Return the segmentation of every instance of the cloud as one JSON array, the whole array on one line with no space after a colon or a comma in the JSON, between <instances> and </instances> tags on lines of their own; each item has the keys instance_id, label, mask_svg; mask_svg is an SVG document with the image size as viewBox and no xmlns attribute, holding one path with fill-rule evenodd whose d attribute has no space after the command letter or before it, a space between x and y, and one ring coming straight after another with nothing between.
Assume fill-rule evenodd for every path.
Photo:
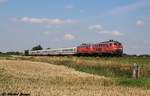
<instances>
[{"instance_id":1,"label":"cloud","mask_svg":"<svg viewBox=\"0 0 150 96\"><path fill-rule=\"evenodd\" d=\"M107 35L114 36L123 36L124 34L118 31L113 31L103 30L97 33Z\"/></svg>"},{"instance_id":2,"label":"cloud","mask_svg":"<svg viewBox=\"0 0 150 96\"><path fill-rule=\"evenodd\" d=\"M65 39L63 40L75 40L76 38L74 35L70 34L65 34L63 38Z\"/></svg>"},{"instance_id":3,"label":"cloud","mask_svg":"<svg viewBox=\"0 0 150 96\"><path fill-rule=\"evenodd\" d=\"M103 25L92 25L88 27L89 30L93 30L93 31L103 35L116 36L123 36L124 34L116 30L112 31L103 29L102 26Z\"/></svg>"},{"instance_id":4,"label":"cloud","mask_svg":"<svg viewBox=\"0 0 150 96\"><path fill-rule=\"evenodd\" d=\"M50 31L49 31L42 32L46 35L50 35L51 32Z\"/></svg>"},{"instance_id":5,"label":"cloud","mask_svg":"<svg viewBox=\"0 0 150 96\"><path fill-rule=\"evenodd\" d=\"M137 20L136 25L140 27L144 26L144 21L141 20Z\"/></svg>"},{"instance_id":6,"label":"cloud","mask_svg":"<svg viewBox=\"0 0 150 96\"><path fill-rule=\"evenodd\" d=\"M73 9L75 7L72 5L66 5L65 8L68 9Z\"/></svg>"},{"instance_id":7,"label":"cloud","mask_svg":"<svg viewBox=\"0 0 150 96\"><path fill-rule=\"evenodd\" d=\"M81 13L85 12L86 11L82 9L78 11L80 12Z\"/></svg>"},{"instance_id":8,"label":"cloud","mask_svg":"<svg viewBox=\"0 0 150 96\"><path fill-rule=\"evenodd\" d=\"M55 19L43 18L31 18L27 17L23 17L19 19L15 19L18 21L25 23L37 24L41 24L54 25L58 25L69 24L73 24L77 23L77 21L68 19L65 20L61 19L57 19L59 18Z\"/></svg>"},{"instance_id":9,"label":"cloud","mask_svg":"<svg viewBox=\"0 0 150 96\"><path fill-rule=\"evenodd\" d=\"M100 25L92 25L88 27L88 29L93 30L102 30L102 26Z\"/></svg>"},{"instance_id":10,"label":"cloud","mask_svg":"<svg viewBox=\"0 0 150 96\"><path fill-rule=\"evenodd\" d=\"M0 0L0 3L3 3L9 1L7 0Z\"/></svg>"},{"instance_id":11,"label":"cloud","mask_svg":"<svg viewBox=\"0 0 150 96\"><path fill-rule=\"evenodd\" d=\"M116 15L125 13L135 11L145 6L150 4L149 0L138 0L137 2L130 4L122 6L117 7L110 11L112 12L109 12L113 15Z\"/></svg>"}]
</instances>

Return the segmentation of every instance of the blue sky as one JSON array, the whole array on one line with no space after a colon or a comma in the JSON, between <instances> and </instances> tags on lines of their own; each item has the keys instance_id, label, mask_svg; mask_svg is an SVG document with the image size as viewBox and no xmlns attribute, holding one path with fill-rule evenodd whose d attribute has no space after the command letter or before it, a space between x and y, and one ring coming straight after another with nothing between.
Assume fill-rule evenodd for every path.
<instances>
[{"instance_id":1,"label":"blue sky","mask_svg":"<svg viewBox=\"0 0 150 96\"><path fill-rule=\"evenodd\" d=\"M65 47L69 47L76 46L82 43L95 43L111 39L119 41L123 43L124 47L124 52L130 54L150 54L150 37L149 39L150 33L150 0L0 0L0 13L1 11L0 18L0 51L22 51L26 49L30 49L34 46L40 44L45 48L49 47L52 48Z\"/></svg>"}]
</instances>

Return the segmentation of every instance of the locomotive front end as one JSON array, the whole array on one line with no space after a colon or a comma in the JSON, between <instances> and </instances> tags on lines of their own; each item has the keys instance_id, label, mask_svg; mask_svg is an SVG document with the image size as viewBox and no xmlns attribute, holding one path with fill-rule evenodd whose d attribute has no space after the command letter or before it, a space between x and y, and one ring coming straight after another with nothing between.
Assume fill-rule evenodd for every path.
<instances>
[{"instance_id":1,"label":"locomotive front end","mask_svg":"<svg viewBox=\"0 0 150 96\"><path fill-rule=\"evenodd\" d=\"M119 42L114 42L113 45L113 54L119 56L121 56L123 53L123 45Z\"/></svg>"}]
</instances>

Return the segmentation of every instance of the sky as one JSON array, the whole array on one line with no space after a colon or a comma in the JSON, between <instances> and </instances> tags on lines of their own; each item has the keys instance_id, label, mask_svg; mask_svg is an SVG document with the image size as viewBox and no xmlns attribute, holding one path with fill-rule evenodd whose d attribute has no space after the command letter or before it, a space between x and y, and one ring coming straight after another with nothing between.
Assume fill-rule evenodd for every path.
<instances>
[{"instance_id":1,"label":"sky","mask_svg":"<svg viewBox=\"0 0 150 96\"><path fill-rule=\"evenodd\" d=\"M22 50L30 49L34 46L39 44L45 48L53 48L72 47L80 45L82 43L96 43L112 39L118 41L122 43L124 47L124 53L131 54L150 54L150 37L149 39L150 33L150 0L0 0L0 51L4 52L9 51L24 51Z\"/></svg>"}]
</instances>

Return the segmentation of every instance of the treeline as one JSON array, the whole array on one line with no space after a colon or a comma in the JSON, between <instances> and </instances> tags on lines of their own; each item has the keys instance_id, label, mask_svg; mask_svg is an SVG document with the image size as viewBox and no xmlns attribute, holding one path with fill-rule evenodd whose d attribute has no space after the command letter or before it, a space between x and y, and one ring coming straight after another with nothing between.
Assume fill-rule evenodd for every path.
<instances>
[{"instance_id":1,"label":"treeline","mask_svg":"<svg viewBox=\"0 0 150 96\"><path fill-rule=\"evenodd\" d=\"M18 51L13 51L9 52L0 52L1 57L2 56L7 55L22 55L22 53Z\"/></svg>"},{"instance_id":2,"label":"treeline","mask_svg":"<svg viewBox=\"0 0 150 96\"><path fill-rule=\"evenodd\" d=\"M145 54L140 55L132 54L134 55L125 54L124 52L123 57L150 57L150 54Z\"/></svg>"},{"instance_id":3,"label":"treeline","mask_svg":"<svg viewBox=\"0 0 150 96\"><path fill-rule=\"evenodd\" d=\"M14 51L11 51L7 52L0 52L0 56L4 56L17 55L24 55L24 52ZM36 45L38 46L33 46L31 50L33 51L36 50L42 50L43 49L41 45ZM51 48L46 48L49 49Z\"/></svg>"},{"instance_id":4,"label":"treeline","mask_svg":"<svg viewBox=\"0 0 150 96\"><path fill-rule=\"evenodd\" d=\"M31 51L39 50L43 50L43 47L41 45L37 45L37 46L32 47ZM48 49L52 49L50 48L45 48Z\"/></svg>"}]
</instances>

